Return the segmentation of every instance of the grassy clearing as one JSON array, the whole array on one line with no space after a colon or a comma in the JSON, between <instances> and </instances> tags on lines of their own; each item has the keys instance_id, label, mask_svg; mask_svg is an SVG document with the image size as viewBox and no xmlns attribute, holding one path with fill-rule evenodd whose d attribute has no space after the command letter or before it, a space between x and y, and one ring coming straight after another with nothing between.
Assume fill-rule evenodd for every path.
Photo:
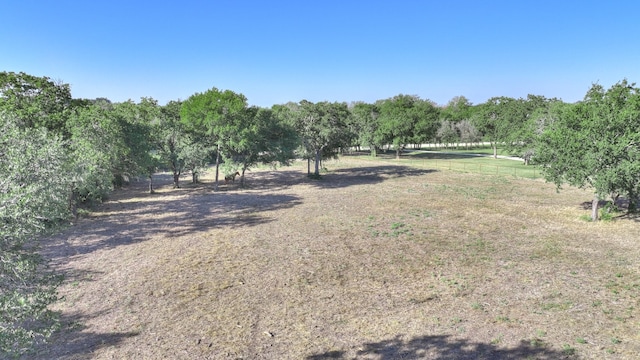
<instances>
[{"instance_id":1,"label":"grassy clearing","mask_svg":"<svg viewBox=\"0 0 640 360\"><path fill-rule=\"evenodd\" d=\"M493 148L489 146L482 146L466 148L463 146L461 146L456 149L441 149L442 151L449 152L464 154L478 154L493 155ZM497 151L497 155L510 156L517 156L510 153L504 149L498 147Z\"/></svg>"},{"instance_id":2,"label":"grassy clearing","mask_svg":"<svg viewBox=\"0 0 640 360\"><path fill-rule=\"evenodd\" d=\"M495 159L491 157L471 156L471 154L478 154L475 150L470 152L463 151L451 152L447 151L441 152L411 152L404 154L399 163L403 165L452 171L474 173L488 175L504 175L518 178L537 179L541 179L542 175L540 170L537 166L531 165L526 165L521 161L517 161L505 159ZM394 156L389 153L370 159L376 161L387 161L392 160ZM357 155L363 157L368 157L365 155Z\"/></svg>"},{"instance_id":3,"label":"grassy clearing","mask_svg":"<svg viewBox=\"0 0 640 360\"><path fill-rule=\"evenodd\" d=\"M229 184L214 194L211 183L174 190L168 184L152 196L133 188L117 195L67 233L52 240L47 253L69 276L61 292L66 300L58 305L68 326L52 346L44 348L33 358L94 359L131 358L220 359L437 359L578 358L601 359L633 359L640 351L639 314L640 284L638 222L630 219L594 224L580 220L591 194L573 188L557 193L554 186L535 180L442 170L389 160L348 157L326 164L330 170L318 182L305 178L306 163L274 172L265 170L248 173L248 189Z\"/></svg>"}]
</instances>

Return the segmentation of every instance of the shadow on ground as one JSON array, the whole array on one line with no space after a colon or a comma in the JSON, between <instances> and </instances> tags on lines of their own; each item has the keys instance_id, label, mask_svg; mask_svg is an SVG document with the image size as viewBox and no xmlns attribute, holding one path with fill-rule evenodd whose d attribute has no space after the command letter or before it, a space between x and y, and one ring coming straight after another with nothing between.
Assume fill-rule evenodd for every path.
<instances>
[{"instance_id":1,"label":"shadow on ground","mask_svg":"<svg viewBox=\"0 0 640 360\"><path fill-rule=\"evenodd\" d=\"M492 344L476 343L464 340L454 339L449 336L442 335L440 336L423 336L404 341L399 336L393 339L372 343L364 343L357 352L355 359L361 358L381 360L412 359L464 360L491 359L575 359L578 358L561 351L550 349L539 343L535 346L526 341L522 341L516 348L500 348ZM353 359L347 356L345 351L333 351L307 356L305 360L338 359Z\"/></svg>"},{"instance_id":2,"label":"shadow on ground","mask_svg":"<svg viewBox=\"0 0 640 360\"><path fill-rule=\"evenodd\" d=\"M364 184L376 184L388 179L408 177L421 176L438 171L431 169L423 169L399 165L382 165L380 166L360 167L356 168L338 169L323 176L321 180L314 183L314 185L325 188L339 188Z\"/></svg>"},{"instance_id":3,"label":"shadow on ground","mask_svg":"<svg viewBox=\"0 0 640 360\"><path fill-rule=\"evenodd\" d=\"M437 160L472 159L470 158L485 157L493 157L493 154L477 153L451 152L450 150L440 149L442 150L428 149L424 150L416 149L406 149L401 155L401 159L406 159ZM392 160L396 160L396 155L394 151L390 151L377 153L376 159ZM369 152L361 152L357 153L342 155L346 157L350 156L355 157L370 157Z\"/></svg>"},{"instance_id":4,"label":"shadow on ground","mask_svg":"<svg viewBox=\"0 0 640 360\"><path fill-rule=\"evenodd\" d=\"M259 194L253 193L201 191L146 194L141 191L126 198L115 199L101 206L77 225L63 233L47 241L47 246L43 248L43 255L55 262L71 256L86 254L101 249L107 249L144 241L159 234L166 236L196 235L212 228L233 228L254 226L276 220L268 214L277 210L293 207L301 203L301 199L296 196L284 194Z\"/></svg>"},{"instance_id":5,"label":"shadow on ground","mask_svg":"<svg viewBox=\"0 0 640 360\"><path fill-rule=\"evenodd\" d=\"M146 181L133 182L128 189L114 193L111 200L101 205L76 226L50 240L43 253L46 257L53 260L89 253L99 249L105 249L145 241L153 235L162 234L168 236L195 235L213 228L234 228L255 226L276 220L268 213L302 204L302 198L276 191L303 184L329 189L380 183L389 179L424 175L437 171L400 165L379 165L366 167L340 168L322 175L321 179L315 180L308 178L304 172L291 170L270 172L264 171L247 180L247 187L241 188L239 182L220 186L217 192L213 191L214 185L210 183L187 185L180 189L171 189L172 177L166 174L153 175L157 193L148 194Z\"/></svg>"},{"instance_id":6,"label":"shadow on ground","mask_svg":"<svg viewBox=\"0 0 640 360\"><path fill-rule=\"evenodd\" d=\"M637 222L640 222L640 212L636 210L636 211L629 212L629 200L625 198L621 197L614 200L615 209L616 209L613 213L613 219L629 220ZM580 204L580 207L584 210L589 211L589 216L591 215L592 205L593 205L592 201L585 201ZM611 202L607 200L600 200L598 204L599 210L607 212L606 208ZM640 199L636 200L636 204L640 203Z\"/></svg>"},{"instance_id":7,"label":"shadow on ground","mask_svg":"<svg viewBox=\"0 0 640 360\"><path fill-rule=\"evenodd\" d=\"M275 171L261 175L261 178L248 180L248 189L270 190L281 189L303 184L307 184L313 186L321 188L341 188L353 186L381 183L386 180L403 177L420 176L438 171L431 169L423 169L401 165L378 165L374 166L362 166L355 168L340 168L321 173L320 179L312 179L306 176L306 172L294 171Z\"/></svg>"},{"instance_id":8,"label":"shadow on ground","mask_svg":"<svg viewBox=\"0 0 640 360\"><path fill-rule=\"evenodd\" d=\"M20 358L25 360L32 359L50 358L50 354L56 354L56 359L86 359L91 358L91 353L101 348L116 346L125 340L140 335L136 332L122 332L102 333L88 332L81 323L88 318L97 317L104 314L98 313L90 316L77 314L63 316L60 320L62 327L61 332L55 335L46 343L40 344L35 347L32 352L25 355ZM65 341L56 341L57 336L62 336Z\"/></svg>"}]
</instances>

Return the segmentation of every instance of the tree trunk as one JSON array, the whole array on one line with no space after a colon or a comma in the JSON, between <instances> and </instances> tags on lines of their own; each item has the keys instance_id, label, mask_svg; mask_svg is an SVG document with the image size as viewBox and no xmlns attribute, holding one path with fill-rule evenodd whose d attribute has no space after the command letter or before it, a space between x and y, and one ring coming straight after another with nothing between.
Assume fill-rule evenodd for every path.
<instances>
[{"instance_id":1,"label":"tree trunk","mask_svg":"<svg viewBox=\"0 0 640 360\"><path fill-rule=\"evenodd\" d=\"M311 159L309 157L307 160L307 174L309 177L310 173L310 163Z\"/></svg>"},{"instance_id":2,"label":"tree trunk","mask_svg":"<svg viewBox=\"0 0 640 360\"><path fill-rule=\"evenodd\" d=\"M370 147L371 155L373 157L377 157L377 150L375 145L374 145Z\"/></svg>"},{"instance_id":3,"label":"tree trunk","mask_svg":"<svg viewBox=\"0 0 640 360\"><path fill-rule=\"evenodd\" d=\"M173 175L173 187L176 188L180 188L179 181L180 173L174 172Z\"/></svg>"},{"instance_id":4,"label":"tree trunk","mask_svg":"<svg viewBox=\"0 0 640 360\"><path fill-rule=\"evenodd\" d=\"M398 146L396 149L396 159L399 160L401 155L402 150L403 152L404 146Z\"/></svg>"},{"instance_id":5,"label":"tree trunk","mask_svg":"<svg viewBox=\"0 0 640 360\"><path fill-rule=\"evenodd\" d=\"M149 193L152 194L154 193L153 184L153 178L151 174L149 176Z\"/></svg>"},{"instance_id":6,"label":"tree trunk","mask_svg":"<svg viewBox=\"0 0 640 360\"><path fill-rule=\"evenodd\" d=\"M637 207L638 195L633 191L628 191L628 204L627 213L632 214L630 213L634 213L637 211Z\"/></svg>"},{"instance_id":7,"label":"tree trunk","mask_svg":"<svg viewBox=\"0 0 640 360\"><path fill-rule=\"evenodd\" d=\"M315 170L314 174L317 176L319 176L319 170L321 154L321 150L316 150L315 155Z\"/></svg>"},{"instance_id":8,"label":"tree trunk","mask_svg":"<svg viewBox=\"0 0 640 360\"><path fill-rule=\"evenodd\" d=\"M599 198L597 194L596 194L592 202L592 221L598 221L598 214Z\"/></svg>"},{"instance_id":9,"label":"tree trunk","mask_svg":"<svg viewBox=\"0 0 640 360\"><path fill-rule=\"evenodd\" d=\"M198 182L198 172L194 170L193 172L192 170L192 182L193 184L197 184Z\"/></svg>"},{"instance_id":10,"label":"tree trunk","mask_svg":"<svg viewBox=\"0 0 640 360\"><path fill-rule=\"evenodd\" d=\"M219 186L218 182L219 178L219 174L220 156L220 145L218 144L216 155L216 162L215 189L213 190L217 191L219 190Z\"/></svg>"},{"instance_id":11,"label":"tree trunk","mask_svg":"<svg viewBox=\"0 0 640 360\"><path fill-rule=\"evenodd\" d=\"M494 159L497 159L497 143L492 143L493 151L493 155Z\"/></svg>"}]
</instances>

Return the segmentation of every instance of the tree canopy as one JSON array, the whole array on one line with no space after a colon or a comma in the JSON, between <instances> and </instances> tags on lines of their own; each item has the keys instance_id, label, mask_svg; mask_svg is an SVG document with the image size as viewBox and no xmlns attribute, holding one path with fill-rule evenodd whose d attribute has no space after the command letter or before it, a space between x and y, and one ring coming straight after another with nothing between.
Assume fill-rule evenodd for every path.
<instances>
[{"instance_id":1,"label":"tree canopy","mask_svg":"<svg viewBox=\"0 0 640 360\"><path fill-rule=\"evenodd\" d=\"M43 127L55 131L61 131L65 130L66 117L72 104L72 98L69 85L54 81L47 77L40 77L27 74L23 72L18 73L10 72L0 72L0 110L13 115L21 127Z\"/></svg>"},{"instance_id":2,"label":"tree canopy","mask_svg":"<svg viewBox=\"0 0 640 360\"><path fill-rule=\"evenodd\" d=\"M396 152L396 158L399 158L406 145L422 141L429 138L434 138L437 130L439 112L436 107L427 100L421 100L418 96L413 96L400 94L392 98L384 100L377 101L376 105L379 110L378 122L379 120L378 136L381 143L392 144Z\"/></svg>"},{"instance_id":3,"label":"tree canopy","mask_svg":"<svg viewBox=\"0 0 640 360\"><path fill-rule=\"evenodd\" d=\"M380 124L378 120L379 114L379 110L375 104L370 104L362 102L357 102L350 109L351 115L349 125L354 136L355 144L359 146L365 146L369 148L371 152L371 155L375 157L378 149L384 145L378 135L378 131Z\"/></svg>"},{"instance_id":4,"label":"tree canopy","mask_svg":"<svg viewBox=\"0 0 640 360\"><path fill-rule=\"evenodd\" d=\"M615 197L619 194L625 195L629 201L629 210L633 211L636 207L640 190L640 134L640 90L625 80L616 84L606 91L600 84L593 85L582 101L576 104L559 107L555 117L541 135L535 157L536 162L542 165L545 178L559 187L563 184L592 189L595 194L592 218L597 221L597 212L598 200L610 196Z\"/></svg>"},{"instance_id":5,"label":"tree canopy","mask_svg":"<svg viewBox=\"0 0 640 360\"><path fill-rule=\"evenodd\" d=\"M304 100L298 104L294 104L287 108L290 113L290 117L305 149L307 154L307 158L313 158L315 162L314 176L320 176L320 164L322 160L328 157L336 155L339 149L350 145L351 141L351 134L348 130L347 123L350 113L346 103L338 103L322 102L314 103Z\"/></svg>"}]
</instances>

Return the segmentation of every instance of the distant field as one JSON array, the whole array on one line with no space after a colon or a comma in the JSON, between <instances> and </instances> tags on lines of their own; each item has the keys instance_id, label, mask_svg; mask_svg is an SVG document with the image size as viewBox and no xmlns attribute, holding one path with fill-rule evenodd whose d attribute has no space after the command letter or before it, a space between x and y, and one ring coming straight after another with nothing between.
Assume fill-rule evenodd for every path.
<instances>
[{"instance_id":1,"label":"distant field","mask_svg":"<svg viewBox=\"0 0 640 360\"><path fill-rule=\"evenodd\" d=\"M327 170L319 181L306 179L306 162L275 171L261 170L247 172L247 189L232 183L213 193L212 174L205 176L203 184L171 190L169 175L157 175L158 194L146 195L144 181L118 193L70 230L50 241L45 252L68 277L60 293L66 299L56 307L63 313L64 327L51 346L41 348L35 359L574 359L634 359L640 352L640 244L638 237L640 222L632 218L594 224L580 219L588 210L591 193L571 188L556 193L555 187L540 180L462 170L451 171L432 164L450 159L408 156L402 160L349 156L325 163ZM468 163L488 164L496 160L473 158Z\"/></svg>"}]
</instances>

